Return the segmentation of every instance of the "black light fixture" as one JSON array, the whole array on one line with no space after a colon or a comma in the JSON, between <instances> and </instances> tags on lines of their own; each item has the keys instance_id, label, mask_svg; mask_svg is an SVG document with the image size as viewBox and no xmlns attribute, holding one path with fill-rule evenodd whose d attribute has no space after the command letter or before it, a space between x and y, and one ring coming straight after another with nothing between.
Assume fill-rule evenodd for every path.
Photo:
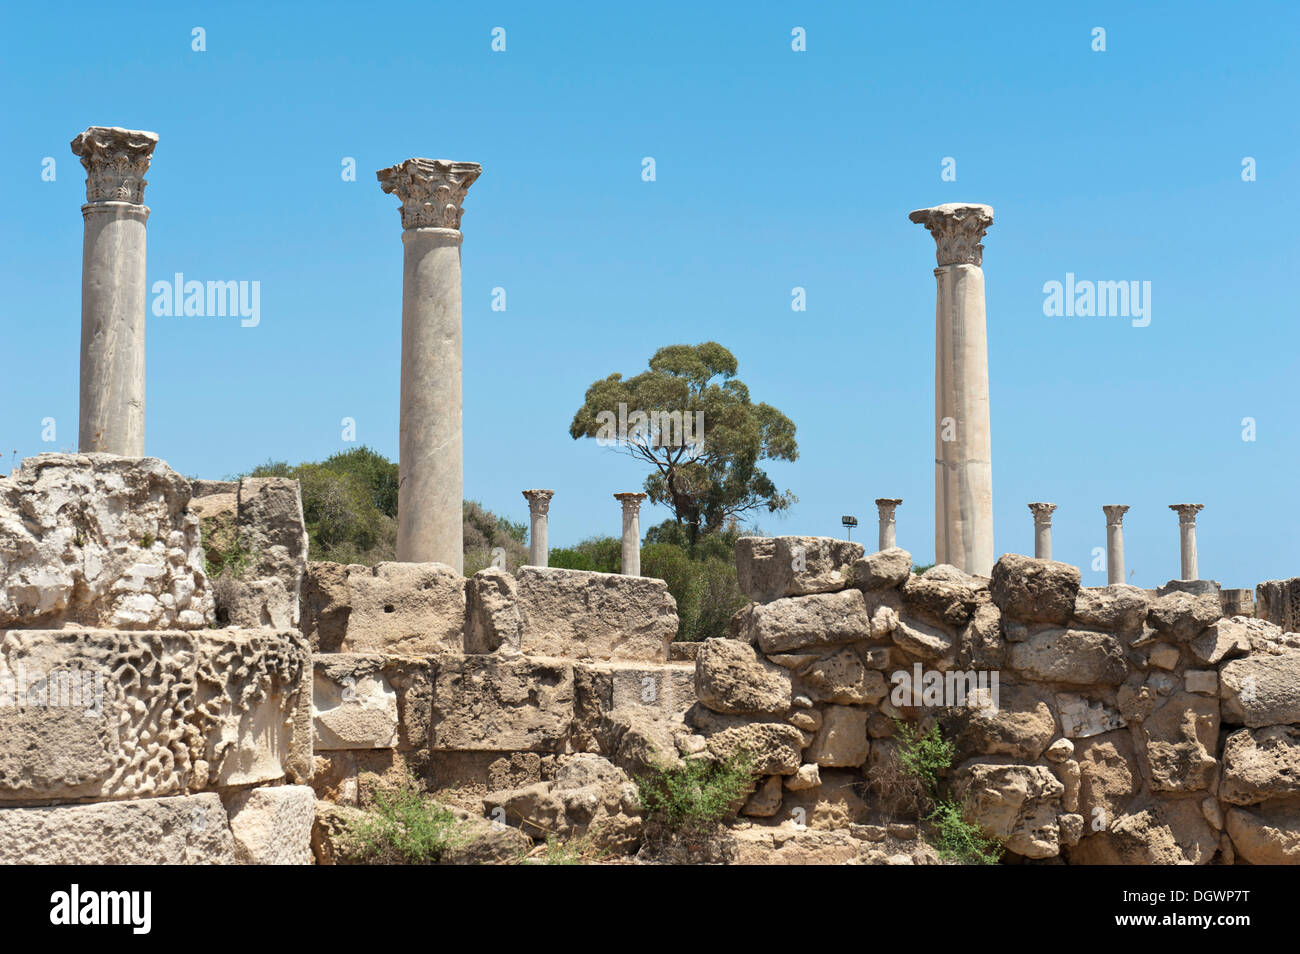
<instances>
[{"instance_id":1,"label":"black light fixture","mask_svg":"<svg viewBox=\"0 0 1300 954\"><path fill-rule=\"evenodd\" d=\"M851 539L851 530L858 525L858 521L855 516L845 515L842 518L842 525L846 528L848 539Z\"/></svg>"}]
</instances>

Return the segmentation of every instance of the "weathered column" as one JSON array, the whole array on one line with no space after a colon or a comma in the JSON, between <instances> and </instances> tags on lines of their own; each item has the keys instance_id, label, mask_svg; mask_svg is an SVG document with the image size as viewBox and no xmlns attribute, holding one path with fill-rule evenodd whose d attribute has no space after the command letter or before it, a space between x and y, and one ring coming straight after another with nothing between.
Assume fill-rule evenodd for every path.
<instances>
[{"instance_id":1,"label":"weathered column","mask_svg":"<svg viewBox=\"0 0 1300 954\"><path fill-rule=\"evenodd\" d=\"M441 562L463 572L463 514L461 232L462 203L468 189L481 173L480 164L413 158L376 173L383 190L400 198L404 249L397 559L402 562Z\"/></svg>"},{"instance_id":2,"label":"weathered column","mask_svg":"<svg viewBox=\"0 0 1300 954\"><path fill-rule=\"evenodd\" d=\"M1033 515L1035 531L1034 542L1035 540L1034 553L1036 559L1052 560L1051 529L1052 514L1058 506L1053 503L1036 502L1027 504Z\"/></svg>"},{"instance_id":3,"label":"weathered column","mask_svg":"<svg viewBox=\"0 0 1300 954\"><path fill-rule=\"evenodd\" d=\"M530 515L529 550L529 566L548 567L549 554L548 541L548 522L547 518L550 500L555 492L551 489L531 489L522 491L523 496L528 500Z\"/></svg>"},{"instance_id":4,"label":"weathered column","mask_svg":"<svg viewBox=\"0 0 1300 954\"><path fill-rule=\"evenodd\" d=\"M648 495L642 492L623 492L612 495L622 503L622 533L621 574L631 576L640 576L640 556L639 511L641 502Z\"/></svg>"},{"instance_id":5,"label":"weathered column","mask_svg":"<svg viewBox=\"0 0 1300 954\"><path fill-rule=\"evenodd\" d=\"M1170 509L1178 513L1180 529L1181 580L1199 580L1197 558L1196 529L1195 525L1198 512L1203 508L1203 504L1178 504L1170 505Z\"/></svg>"},{"instance_id":6,"label":"weathered column","mask_svg":"<svg viewBox=\"0 0 1300 954\"><path fill-rule=\"evenodd\" d=\"M909 218L930 230L937 244L936 373L935 385L936 447L936 559L975 575L990 576L994 559L990 424L984 282L981 239L993 220L993 209L983 204L951 203L911 212Z\"/></svg>"},{"instance_id":7,"label":"weathered column","mask_svg":"<svg viewBox=\"0 0 1300 954\"><path fill-rule=\"evenodd\" d=\"M1103 510L1106 516L1107 524L1107 572L1108 586L1125 582L1124 553L1122 523L1124 515L1130 507L1126 505L1103 505Z\"/></svg>"},{"instance_id":8,"label":"weathered column","mask_svg":"<svg viewBox=\"0 0 1300 954\"><path fill-rule=\"evenodd\" d=\"M902 503L902 499L892 498L879 498L875 500L878 510L879 523L878 548L882 551L896 546L896 527L895 508Z\"/></svg>"},{"instance_id":9,"label":"weathered column","mask_svg":"<svg viewBox=\"0 0 1300 954\"><path fill-rule=\"evenodd\" d=\"M159 137L152 132L93 126L73 139L70 146L86 170L86 202L82 207L84 226L82 281L82 325L78 446L81 452L101 452L141 458L145 451L146 223L151 210L143 204L146 172Z\"/></svg>"}]
</instances>

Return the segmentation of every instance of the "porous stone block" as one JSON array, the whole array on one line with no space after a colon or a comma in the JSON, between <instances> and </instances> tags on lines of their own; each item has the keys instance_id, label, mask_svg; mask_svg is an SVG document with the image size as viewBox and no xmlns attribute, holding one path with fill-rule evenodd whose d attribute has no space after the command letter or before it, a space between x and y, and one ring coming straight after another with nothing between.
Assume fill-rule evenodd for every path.
<instances>
[{"instance_id":1,"label":"porous stone block","mask_svg":"<svg viewBox=\"0 0 1300 954\"><path fill-rule=\"evenodd\" d=\"M1253 728L1279 724L1300 723L1300 652L1288 652L1277 655L1253 655L1228 662L1220 668L1219 688L1224 721Z\"/></svg>"},{"instance_id":2,"label":"porous stone block","mask_svg":"<svg viewBox=\"0 0 1300 954\"><path fill-rule=\"evenodd\" d=\"M474 575L467 581L467 616L464 643L465 653L520 653L522 644L522 625L519 611L516 578L500 568L486 568Z\"/></svg>"},{"instance_id":3,"label":"porous stone block","mask_svg":"<svg viewBox=\"0 0 1300 954\"><path fill-rule=\"evenodd\" d=\"M1045 858L1057 855L1060 849L1060 834L1056 817L1063 813L1062 797L1066 789L1049 768L1039 765L1025 765L975 760L964 763L956 769L953 786L956 794L968 807L972 820L988 834L1001 840L1009 850L1028 858Z\"/></svg>"},{"instance_id":4,"label":"porous stone block","mask_svg":"<svg viewBox=\"0 0 1300 954\"><path fill-rule=\"evenodd\" d=\"M677 635L678 621L676 603L663 580L556 568L524 566L517 573L522 649L525 654L576 659L668 661L670 644Z\"/></svg>"},{"instance_id":5,"label":"porous stone block","mask_svg":"<svg viewBox=\"0 0 1300 954\"><path fill-rule=\"evenodd\" d=\"M1225 802L1240 805L1247 805L1271 799L1300 796L1300 727L1278 725L1253 730L1241 729L1229 735L1224 745L1222 778L1218 795Z\"/></svg>"},{"instance_id":6,"label":"porous stone block","mask_svg":"<svg viewBox=\"0 0 1300 954\"><path fill-rule=\"evenodd\" d=\"M1071 565L1054 561L1037 559L1015 554L1004 554L994 565L989 585L993 600L1005 616L1027 623L1065 624L1074 612L1081 577L1079 569Z\"/></svg>"},{"instance_id":7,"label":"porous stone block","mask_svg":"<svg viewBox=\"0 0 1300 954\"><path fill-rule=\"evenodd\" d=\"M0 707L0 801L152 797L210 788L309 777L311 769L309 654L301 635L292 631L121 632L98 630L15 630L0 634L0 695L9 701Z\"/></svg>"},{"instance_id":8,"label":"porous stone block","mask_svg":"<svg viewBox=\"0 0 1300 954\"><path fill-rule=\"evenodd\" d=\"M855 561L851 569L852 580L854 585L870 590L893 588L905 583L911 575L913 565L912 554L896 546L885 550L869 554Z\"/></svg>"},{"instance_id":9,"label":"porous stone block","mask_svg":"<svg viewBox=\"0 0 1300 954\"><path fill-rule=\"evenodd\" d=\"M1073 617L1085 626L1099 629L1130 632L1140 630L1147 614L1149 600L1145 590L1126 584L1114 584L1104 587L1080 588L1076 596Z\"/></svg>"},{"instance_id":10,"label":"porous stone block","mask_svg":"<svg viewBox=\"0 0 1300 954\"><path fill-rule=\"evenodd\" d=\"M1256 588L1257 617L1281 627L1286 632L1300 632L1300 576L1287 579L1260 582Z\"/></svg>"},{"instance_id":11,"label":"porous stone block","mask_svg":"<svg viewBox=\"0 0 1300 954\"><path fill-rule=\"evenodd\" d=\"M302 581L307 565L309 540L302 507L299 481L289 478L274 477L270 478L244 478L240 480L237 497L237 523L242 542L254 554L254 564L245 576L257 580L277 580L283 589L283 610L289 617L287 624L278 619L265 625L298 626L300 617L299 608ZM273 596L276 592L275 588L268 588Z\"/></svg>"},{"instance_id":12,"label":"porous stone block","mask_svg":"<svg viewBox=\"0 0 1300 954\"><path fill-rule=\"evenodd\" d=\"M735 546L738 586L755 601L767 602L779 598L840 590L851 584L853 563L864 555L862 544L826 537L798 536L776 537L741 537Z\"/></svg>"},{"instance_id":13,"label":"porous stone block","mask_svg":"<svg viewBox=\"0 0 1300 954\"><path fill-rule=\"evenodd\" d=\"M1032 633L1024 641L1012 643L1009 650L1009 665L1027 678L1079 686L1098 685L1119 685L1127 675L1128 667L1121 644L1114 636L1102 632L1053 628Z\"/></svg>"},{"instance_id":14,"label":"porous stone block","mask_svg":"<svg viewBox=\"0 0 1300 954\"><path fill-rule=\"evenodd\" d=\"M0 480L0 627L48 628L68 625L130 630L207 628L213 621L213 599L205 571L198 516L189 510L190 483L157 458L128 458L105 454L44 454L23 460L15 474Z\"/></svg>"},{"instance_id":15,"label":"porous stone block","mask_svg":"<svg viewBox=\"0 0 1300 954\"><path fill-rule=\"evenodd\" d=\"M302 599L302 629L316 652L382 652L411 655L462 651L466 617L466 580L450 567L439 563L380 563L373 567L316 562L308 564Z\"/></svg>"},{"instance_id":16,"label":"porous stone block","mask_svg":"<svg viewBox=\"0 0 1300 954\"><path fill-rule=\"evenodd\" d=\"M1300 806L1293 802L1278 802L1249 809L1231 808L1226 812L1226 829L1236 853L1252 865L1300 865Z\"/></svg>"},{"instance_id":17,"label":"porous stone block","mask_svg":"<svg viewBox=\"0 0 1300 954\"><path fill-rule=\"evenodd\" d=\"M238 863L261 865L304 865L313 863L311 844L316 802L314 791L307 786L278 786L239 791L227 799L226 808Z\"/></svg>"},{"instance_id":18,"label":"porous stone block","mask_svg":"<svg viewBox=\"0 0 1300 954\"><path fill-rule=\"evenodd\" d=\"M696 694L703 705L719 713L762 715L783 715L791 706L791 676L789 671L769 662L758 654L750 644L733 639L715 638L705 641L696 662L695 677Z\"/></svg>"},{"instance_id":19,"label":"porous stone block","mask_svg":"<svg viewBox=\"0 0 1300 954\"><path fill-rule=\"evenodd\" d=\"M180 865L236 863L234 842L220 798L214 792L195 795L32 808L22 807L0 807L0 864L71 865Z\"/></svg>"},{"instance_id":20,"label":"porous stone block","mask_svg":"<svg viewBox=\"0 0 1300 954\"><path fill-rule=\"evenodd\" d=\"M314 658L313 718L316 751L380 748L417 748L428 744L432 707L432 668L427 660L374 654L318 654Z\"/></svg>"},{"instance_id":21,"label":"porous stone block","mask_svg":"<svg viewBox=\"0 0 1300 954\"><path fill-rule=\"evenodd\" d=\"M477 655L447 656L436 659L432 749L478 751L538 751L563 752L574 716L574 669L566 660Z\"/></svg>"},{"instance_id":22,"label":"porous stone block","mask_svg":"<svg viewBox=\"0 0 1300 954\"><path fill-rule=\"evenodd\" d=\"M783 653L827 646L869 638L872 634L872 621L862 592L855 588L838 592L779 599L769 603L753 605L747 621L748 634L764 653Z\"/></svg>"}]
</instances>

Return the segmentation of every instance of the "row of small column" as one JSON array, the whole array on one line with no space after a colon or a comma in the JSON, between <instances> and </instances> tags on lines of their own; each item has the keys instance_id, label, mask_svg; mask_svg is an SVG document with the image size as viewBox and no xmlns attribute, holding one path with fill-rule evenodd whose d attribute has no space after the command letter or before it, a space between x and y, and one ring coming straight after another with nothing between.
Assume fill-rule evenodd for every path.
<instances>
[{"instance_id":1,"label":"row of small column","mask_svg":"<svg viewBox=\"0 0 1300 954\"><path fill-rule=\"evenodd\" d=\"M640 576L640 548L639 511L642 501L648 496L643 492L620 492L613 495L622 504L621 571L623 575ZM549 565L548 528L548 515L550 502L555 490L545 489L529 489L521 492L528 502L530 511L530 530L529 565L543 567Z\"/></svg>"},{"instance_id":2,"label":"row of small column","mask_svg":"<svg viewBox=\"0 0 1300 954\"><path fill-rule=\"evenodd\" d=\"M1108 584L1124 583L1125 575L1122 521L1126 512L1130 509L1128 505L1103 505L1107 530L1107 562ZM1199 580L1195 528L1196 517L1203 504L1176 504L1169 507L1179 514L1180 534L1181 580ZM1035 558L1051 560L1051 526L1052 514L1058 507L1053 503L1036 502L1027 504L1034 518L1035 534Z\"/></svg>"}]
</instances>

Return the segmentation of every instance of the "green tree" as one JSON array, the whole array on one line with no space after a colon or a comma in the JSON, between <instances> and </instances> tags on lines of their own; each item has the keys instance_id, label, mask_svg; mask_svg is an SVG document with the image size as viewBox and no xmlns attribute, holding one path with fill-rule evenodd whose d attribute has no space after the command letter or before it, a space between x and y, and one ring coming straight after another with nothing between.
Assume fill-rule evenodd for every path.
<instances>
[{"instance_id":1,"label":"green tree","mask_svg":"<svg viewBox=\"0 0 1300 954\"><path fill-rule=\"evenodd\" d=\"M797 460L795 425L775 407L751 401L748 388L735 377L738 365L733 353L714 341L695 345L673 345L659 349L649 360L649 370L625 380L618 372L590 385L568 431L575 440L584 437L612 444L654 468L643 485L652 502L669 505L692 546L704 535L719 532L732 519L765 508L770 514L786 510L797 499L788 491L779 491L759 463L766 460ZM626 433L620 433L620 421L626 421Z\"/></svg>"}]
</instances>

